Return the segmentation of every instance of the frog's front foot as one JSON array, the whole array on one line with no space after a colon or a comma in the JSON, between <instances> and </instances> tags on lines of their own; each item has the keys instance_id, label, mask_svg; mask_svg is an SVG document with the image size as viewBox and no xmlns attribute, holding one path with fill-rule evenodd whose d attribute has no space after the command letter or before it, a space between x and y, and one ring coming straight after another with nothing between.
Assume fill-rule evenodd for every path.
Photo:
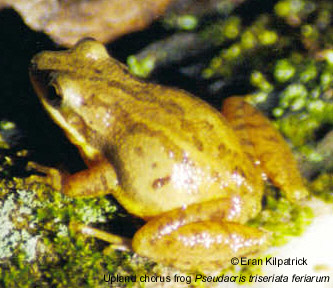
<instances>
[{"instance_id":1,"label":"frog's front foot","mask_svg":"<svg viewBox=\"0 0 333 288\"><path fill-rule=\"evenodd\" d=\"M28 162L27 165L26 169L29 171L33 171L33 173L39 173L37 174L33 174L23 180L26 185L30 185L36 183L43 183L50 186L54 189L60 191L62 187L63 175L60 171L54 168L48 167L38 164L34 162ZM39 174L44 174L42 175Z\"/></svg>"}]
</instances>

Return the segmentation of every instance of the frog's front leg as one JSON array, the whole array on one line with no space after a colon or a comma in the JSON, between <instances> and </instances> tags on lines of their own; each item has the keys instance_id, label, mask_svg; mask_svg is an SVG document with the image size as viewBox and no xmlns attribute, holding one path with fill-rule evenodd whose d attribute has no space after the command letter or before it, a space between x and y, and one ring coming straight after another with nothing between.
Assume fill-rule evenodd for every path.
<instances>
[{"instance_id":1,"label":"frog's front leg","mask_svg":"<svg viewBox=\"0 0 333 288\"><path fill-rule=\"evenodd\" d=\"M94 162L91 167L71 175L67 174L56 169L42 166L35 163L29 163L28 168L36 170L47 175L45 176L33 175L27 178L25 182L28 184L38 182L42 182L51 186L55 189L62 191L62 193L71 197L90 197L99 196L116 192L113 192L120 189L116 173L114 167L107 161Z\"/></svg>"},{"instance_id":2,"label":"frog's front leg","mask_svg":"<svg viewBox=\"0 0 333 288\"><path fill-rule=\"evenodd\" d=\"M62 182L62 192L67 195L71 197L92 197L99 196L112 193L115 189L120 189L115 169L108 161L99 161L101 162L94 163L94 165L85 170L83 170L72 175L65 176Z\"/></svg>"},{"instance_id":3,"label":"frog's front leg","mask_svg":"<svg viewBox=\"0 0 333 288\"><path fill-rule=\"evenodd\" d=\"M266 248L268 244L268 233L254 228L248 227L242 224L246 219L233 199L219 199L204 203L191 205L185 209L180 208L163 214L149 221L136 233L132 242L133 250L140 255L145 256L169 266L174 266L179 269L190 271L210 271L220 269L230 264L230 260L234 257L238 257L255 253Z\"/></svg>"}]
</instances>

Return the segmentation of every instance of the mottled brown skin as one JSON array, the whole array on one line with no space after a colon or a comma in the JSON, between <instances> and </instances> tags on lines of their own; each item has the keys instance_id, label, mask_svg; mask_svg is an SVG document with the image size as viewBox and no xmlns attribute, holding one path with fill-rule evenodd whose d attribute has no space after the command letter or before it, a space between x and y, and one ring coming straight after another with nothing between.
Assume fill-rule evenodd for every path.
<instances>
[{"instance_id":1,"label":"mottled brown skin","mask_svg":"<svg viewBox=\"0 0 333 288\"><path fill-rule=\"evenodd\" d=\"M231 257L245 255L264 249L267 244L267 235L263 231L248 227L243 224L260 211L263 185L258 168L253 165L234 132L221 114L204 102L184 91L147 83L129 74L127 68L109 56L104 46L94 40L83 40L70 50L57 52L42 52L33 58L30 72L33 85L42 103L56 123L62 127L69 138L79 149L88 169L67 177L63 176L61 186L64 193L73 197L98 195L110 193L132 214L148 221L136 234L132 242L132 249L139 254L184 270L214 270L230 263ZM303 197L287 194L292 198L299 199ZM113 234L107 239L112 243Z\"/></svg>"}]
</instances>

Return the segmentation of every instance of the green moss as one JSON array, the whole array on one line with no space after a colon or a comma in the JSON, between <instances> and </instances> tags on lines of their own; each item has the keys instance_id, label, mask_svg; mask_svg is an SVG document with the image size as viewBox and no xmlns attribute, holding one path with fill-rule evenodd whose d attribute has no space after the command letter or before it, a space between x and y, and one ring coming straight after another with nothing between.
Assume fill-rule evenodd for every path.
<instances>
[{"instance_id":1,"label":"green moss","mask_svg":"<svg viewBox=\"0 0 333 288\"><path fill-rule=\"evenodd\" d=\"M16 127L15 123L9 121L5 121L3 120L1 121L0 122L0 149L9 149L10 147L10 141L8 141L12 135L16 133Z\"/></svg>"},{"instance_id":2,"label":"green moss","mask_svg":"<svg viewBox=\"0 0 333 288\"><path fill-rule=\"evenodd\" d=\"M174 28L187 31L194 30L198 25L199 20L196 16L188 14L183 15L179 15L171 14L173 15L168 15L168 17L163 19L163 21L164 25L168 28Z\"/></svg>"},{"instance_id":3,"label":"green moss","mask_svg":"<svg viewBox=\"0 0 333 288\"><path fill-rule=\"evenodd\" d=\"M127 64L132 74L136 75L136 76L144 78L149 76L149 75L154 68L155 58L154 60L153 56L149 57L147 57L139 61L135 56L129 56L127 60Z\"/></svg>"},{"instance_id":4,"label":"green moss","mask_svg":"<svg viewBox=\"0 0 333 288\"><path fill-rule=\"evenodd\" d=\"M41 184L35 184L27 190L22 190L24 185L18 178L16 183L2 181L0 189L3 193L0 203L0 253L0 262L2 263L0 273L0 287L7 287L62 287L110 287L102 281L105 273L116 273L121 266L122 272L131 274L148 273L148 269L153 269L142 259L132 258L131 253L114 251L112 255L104 255L102 243L93 238L88 238L80 234L76 234L68 229L70 220L88 224L109 222L113 217L117 207L105 197L100 197L88 199L71 199ZM16 189L6 189L10 186Z\"/></svg>"},{"instance_id":5,"label":"green moss","mask_svg":"<svg viewBox=\"0 0 333 288\"><path fill-rule=\"evenodd\" d=\"M223 26L222 32L224 36L228 39L235 39L239 36L241 24L241 19L238 17L233 16L233 17L228 18L225 22Z\"/></svg>"},{"instance_id":6,"label":"green moss","mask_svg":"<svg viewBox=\"0 0 333 288\"><path fill-rule=\"evenodd\" d=\"M333 203L333 174L330 174L326 173L328 174L323 174L318 176L311 184L311 189L313 193L313 195L319 198L328 203Z\"/></svg>"},{"instance_id":7,"label":"green moss","mask_svg":"<svg viewBox=\"0 0 333 288\"><path fill-rule=\"evenodd\" d=\"M276 80L280 82L285 82L291 79L294 75L296 70L294 66L287 60L289 59L284 59L277 61L277 62L275 66L274 73L274 75Z\"/></svg>"},{"instance_id":8,"label":"green moss","mask_svg":"<svg viewBox=\"0 0 333 288\"><path fill-rule=\"evenodd\" d=\"M261 72L257 71L253 71L250 77L250 81L252 85L259 88L262 95L263 94L268 95L268 93L272 91L274 87L271 84ZM256 101L260 102L258 103L262 102L268 98L266 97L263 99L258 99L259 92L256 96Z\"/></svg>"},{"instance_id":9,"label":"green moss","mask_svg":"<svg viewBox=\"0 0 333 288\"><path fill-rule=\"evenodd\" d=\"M233 73L237 73L237 68L244 61L250 61L249 64L256 63L257 69L261 65L267 65L262 60L262 55L267 53L263 50L265 49L276 47L283 43L283 42L277 32L270 27L268 28L270 20L267 15L261 15L250 27L243 27L240 18L234 16L223 22L215 24L213 31L219 31L220 35L216 32L205 31L202 33L207 33L210 37L214 37L216 44L220 44L229 41L233 41L227 48L223 48L219 54L212 59L208 67L203 72L203 78L209 78L215 76L233 77ZM259 58L258 55L259 51L262 53ZM279 38L280 43L277 42Z\"/></svg>"},{"instance_id":10,"label":"green moss","mask_svg":"<svg viewBox=\"0 0 333 288\"><path fill-rule=\"evenodd\" d=\"M272 232L272 245L278 246L285 244L291 237L300 236L306 227L311 223L313 216L312 210L308 207L293 203L282 197L276 195L273 190L269 190L267 195L266 195L264 208L256 218L250 221L250 226L262 228Z\"/></svg>"}]
</instances>

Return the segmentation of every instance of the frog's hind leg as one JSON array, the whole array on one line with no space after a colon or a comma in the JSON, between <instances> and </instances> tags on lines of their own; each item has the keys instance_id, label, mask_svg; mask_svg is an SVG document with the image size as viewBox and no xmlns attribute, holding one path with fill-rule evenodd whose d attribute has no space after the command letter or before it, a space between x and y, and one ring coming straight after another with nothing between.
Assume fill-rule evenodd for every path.
<instances>
[{"instance_id":1,"label":"frog's hind leg","mask_svg":"<svg viewBox=\"0 0 333 288\"><path fill-rule=\"evenodd\" d=\"M223 106L222 113L226 118L240 140L243 149L249 157L267 176L276 186L282 189L288 199L294 202L304 198L309 194L304 185L302 178L291 150L279 132L261 112L257 110L249 104L245 102L243 97L230 97L224 101Z\"/></svg>"},{"instance_id":2,"label":"frog's hind leg","mask_svg":"<svg viewBox=\"0 0 333 288\"><path fill-rule=\"evenodd\" d=\"M269 235L265 232L254 228L248 227L237 222L244 222L245 218L241 214L237 214L229 199L219 199L204 203L191 205L185 209L178 209L165 213L159 217L151 220L138 231L135 235L132 244L133 250L140 255L148 257L156 261L182 270L193 271L207 271L218 270L229 265L232 258L253 254L266 248Z\"/></svg>"}]
</instances>

